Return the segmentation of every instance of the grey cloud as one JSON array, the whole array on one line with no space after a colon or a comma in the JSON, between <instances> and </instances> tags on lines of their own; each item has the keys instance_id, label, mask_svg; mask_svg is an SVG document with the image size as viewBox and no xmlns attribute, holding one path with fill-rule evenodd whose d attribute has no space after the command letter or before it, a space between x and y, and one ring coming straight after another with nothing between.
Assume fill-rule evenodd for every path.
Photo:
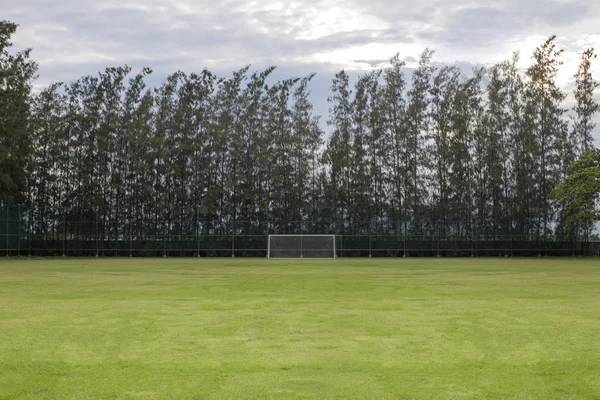
<instances>
[{"instance_id":1,"label":"grey cloud","mask_svg":"<svg viewBox=\"0 0 600 400\"><path fill-rule=\"evenodd\" d=\"M388 62L390 60L386 59L379 59L367 60L363 60L357 59L359 60L350 60L354 62L366 64L372 67L376 67L377 66Z\"/></svg>"},{"instance_id":2,"label":"grey cloud","mask_svg":"<svg viewBox=\"0 0 600 400\"><path fill-rule=\"evenodd\" d=\"M516 34L523 34L538 25L545 25L554 28L575 23L588 14L588 6L583 2L568 4L553 2L528 0L508 6L487 6L459 9L448 14L442 21L440 25L440 30L427 36L434 38L440 43L482 44L481 43L493 44L498 41L508 41ZM544 33L550 35L552 31Z\"/></svg>"},{"instance_id":3,"label":"grey cloud","mask_svg":"<svg viewBox=\"0 0 600 400\"><path fill-rule=\"evenodd\" d=\"M365 12L374 15L394 26L408 26L411 34L417 42L422 42L433 47L443 47L452 46L469 48L471 46L497 46L501 44L516 44L524 37L537 34L548 36L562 29L569 33L569 27L578 26L582 20L600 17L600 5L585 0L561 1L533 0L505 0L501 1L483 0L476 3L465 1L423 0L409 5L403 2L395 4L388 0L371 0L367 3L357 0L352 0L355 6L363 8Z\"/></svg>"},{"instance_id":4,"label":"grey cloud","mask_svg":"<svg viewBox=\"0 0 600 400\"><path fill-rule=\"evenodd\" d=\"M107 8L85 7L94 4L88 0L75 1L69 0L54 3L38 0L31 3L29 9L14 0L8 0L11 13L27 26L49 23L65 26L69 31L43 33L54 43L53 54L64 53L74 55L85 50L113 55L127 63L136 63L146 59L163 64L173 61L173 66L195 64L205 60L206 65L228 65L232 67L249 62L276 63L286 57L305 58L311 55L375 42L379 44L417 44L422 43L422 47L475 46L509 38L525 31L531 24L533 12L539 11L538 21L554 24L583 16L588 8L582 1L566 4L553 2L541 4L540 0L481 3L477 6L461 7L461 2L451 4L440 0L423 0L417 3L392 2L388 0L373 0L366 4L361 1L360 8L366 14L373 15L388 23L390 28L383 30L367 29L333 33L315 40L299 40L295 38L310 17L320 13L319 5L306 2L298 8L287 7L282 10L239 11L243 2L229 1L212 2L201 9L190 12L176 2L167 0L151 0L129 4L127 0L112 4ZM90 64L82 58L81 65Z\"/></svg>"},{"instance_id":5,"label":"grey cloud","mask_svg":"<svg viewBox=\"0 0 600 400\"><path fill-rule=\"evenodd\" d=\"M371 44L403 46L412 52L401 55L407 63L414 64L420 52L426 47L444 50L441 62L476 61L484 50L496 62L506 57L524 38L534 35L546 36L555 33L564 38L567 51L575 39L574 31L589 34L595 32L597 20L600 16L600 5L586 0L560 1L530 0L481 0L475 3L469 0L421 0L417 2L382 0L301 0L298 8L286 3L282 9L266 9L262 0L253 8L241 0L204 1L166 0L111 0L98 2L91 0L3 0L3 17L13 20L21 25L15 41L16 48L33 47L33 57L41 63L39 85L59 80L69 81L86 74L94 74L108 65L127 64L137 70L146 65L156 72L147 79L150 84L158 83L169 74L178 70L193 72L208 67L219 75L228 76L234 70L250 63L257 70L273 64L279 66L273 77L304 76L317 71L312 87L315 106L322 115L328 114L326 100L333 72L345 66L328 62L312 62L314 55ZM360 29L332 32L316 40L302 40L297 37L305 32L311 20L332 6L354 10L382 21L386 29L371 25L371 29ZM386 60L377 56L357 54L352 57L370 67ZM460 70L470 71L472 66L467 62ZM350 72L353 79L361 72ZM572 51L580 50L573 44Z\"/></svg>"},{"instance_id":6,"label":"grey cloud","mask_svg":"<svg viewBox=\"0 0 600 400\"><path fill-rule=\"evenodd\" d=\"M524 20L529 17L553 26L566 26L575 24L580 20L590 15L592 9L590 5L594 2L580 1L561 2L553 1L540 2L534 3L525 2L528 6L525 13L521 15Z\"/></svg>"}]
</instances>

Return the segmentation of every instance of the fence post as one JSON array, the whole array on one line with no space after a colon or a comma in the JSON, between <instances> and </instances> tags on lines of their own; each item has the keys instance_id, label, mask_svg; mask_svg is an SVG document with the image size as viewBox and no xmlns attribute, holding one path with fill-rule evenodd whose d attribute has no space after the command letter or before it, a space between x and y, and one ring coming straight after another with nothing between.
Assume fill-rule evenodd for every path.
<instances>
[{"instance_id":1,"label":"fence post","mask_svg":"<svg viewBox=\"0 0 600 400\"><path fill-rule=\"evenodd\" d=\"M130 229L130 233L129 237L130 247L129 257L132 257L132 242L133 238L132 231L132 224L131 215L130 217L130 222L129 220Z\"/></svg>"},{"instance_id":2,"label":"fence post","mask_svg":"<svg viewBox=\"0 0 600 400\"><path fill-rule=\"evenodd\" d=\"M6 205L6 241L5 239L6 245L6 257L9 257L9 207L10 206Z\"/></svg>"},{"instance_id":3,"label":"fence post","mask_svg":"<svg viewBox=\"0 0 600 400\"><path fill-rule=\"evenodd\" d=\"M17 250L18 252L17 254L19 258L21 255L21 206L19 205L17 207L18 217L17 224L18 246Z\"/></svg>"},{"instance_id":4,"label":"fence post","mask_svg":"<svg viewBox=\"0 0 600 400\"><path fill-rule=\"evenodd\" d=\"M168 223L167 221L166 228L167 232L163 232L163 258L166 257L166 242L167 234L169 231Z\"/></svg>"},{"instance_id":5,"label":"fence post","mask_svg":"<svg viewBox=\"0 0 600 400\"><path fill-rule=\"evenodd\" d=\"M197 235L196 233L197 239L197 258L201 257L200 256L200 236L201 232L200 228L201 224L199 220L197 222Z\"/></svg>"},{"instance_id":6,"label":"fence post","mask_svg":"<svg viewBox=\"0 0 600 400\"><path fill-rule=\"evenodd\" d=\"M32 223L33 218L32 215L33 213L32 208L33 208L31 204L30 205L31 209L30 207L28 222L27 234L28 250L28 257L31 257L31 242L32 238L31 237L33 228L32 227L33 221Z\"/></svg>"},{"instance_id":7,"label":"fence post","mask_svg":"<svg viewBox=\"0 0 600 400\"><path fill-rule=\"evenodd\" d=\"M62 257L65 257L65 245L66 239L66 219L64 209L63 210L63 229L62 252Z\"/></svg>"},{"instance_id":8,"label":"fence post","mask_svg":"<svg viewBox=\"0 0 600 400\"><path fill-rule=\"evenodd\" d=\"M403 238L403 257L405 258L407 255L406 245L407 227L406 222L404 223ZM406 219L406 216L405 217Z\"/></svg>"},{"instance_id":9,"label":"fence post","mask_svg":"<svg viewBox=\"0 0 600 400\"><path fill-rule=\"evenodd\" d=\"M232 237L232 252L231 257L234 258L235 258L235 219L232 224L232 233L231 231Z\"/></svg>"},{"instance_id":10,"label":"fence post","mask_svg":"<svg viewBox=\"0 0 600 400\"><path fill-rule=\"evenodd\" d=\"M95 257L98 258L99 256L99 229L98 214L97 216L98 212L96 209L95 222L95 232L96 236L95 240L96 244L96 252Z\"/></svg>"}]
</instances>

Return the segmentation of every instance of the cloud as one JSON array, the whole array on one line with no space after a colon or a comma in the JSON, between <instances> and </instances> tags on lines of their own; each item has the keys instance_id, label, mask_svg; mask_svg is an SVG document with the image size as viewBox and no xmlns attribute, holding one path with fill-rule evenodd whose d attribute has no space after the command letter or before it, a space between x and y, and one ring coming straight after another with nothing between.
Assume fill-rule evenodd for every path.
<instances>
[{"instance_id":1,"label":"cloud","mask_svg":"<svg viewBox=\"0 0 600 400\"><path fill-rule=\"evenodd\" d=\"M531 62L530 53L550 34L558 34L559 44L566 49L559 80L565 87L572 85L572 76L577 66L579 54L587 47L600 47L600 35L595 34L600 16L600 3L583 0L421 0L417 2L405 0L247 0L111 0L99 2L94 0L3 0L3 17L19 23L20 27L14 40L16 48L33 47L33 56L40 64L38 87L54 81L69 81L86 74L94 74L108 65L127 64L136 69L149 65L155 72L150 80L158 82L177 70L192 72L207 67L219 74L225 75L248 64L258 69L271 65L281 66L279 71L296 77L317 71L318 76L311 86L315 95L326 99L333 71L346 67L354 76L384 62L398 51L410 67L414 66L421 52L428 47L436 50L435 61L445 63L463 62L465 71L475 64L490 64L509 58L513 51L521 49L523 69ZM327 106L323 99L314 103L320 115L327 115ZM600 65L594 65L596 77L600 80Z\"/></svg>"},{"instance_id":2,"label":"cloud","mask_svg":"<svg viewBox=\"0 0 600 400\"><path fill-rule=\"evenodd\" d=\"M504 58L533 35L547 36L560 28L569 34L565 40L582 40L573 36L571 28L599 14L597 8L583 0L568 2L534 0L520 1L488 2L425 0L416 3L407 1L373 0L366 3L358 0L288 1L271 0L259 1L224 0L219 2L174 0L129 0L97 2L90 0L52 2L44 0L30 0L25 4L20 0L7 0L8 17L22 24L19 36L24 45L34 47L36 56L43 68L64 65L69 68L78 63L84 69L117 62L171 65L171 71L194 65L234 68L250 63L264 64L294 61L299 64L311 62L361 68L353 60L386 59L399 50L403 56L416 58L425 47L435 48L440 61L492 62ZM583 34L593 32L593 26L585 24L588 28Z\"/></svg>"}]
</instances>

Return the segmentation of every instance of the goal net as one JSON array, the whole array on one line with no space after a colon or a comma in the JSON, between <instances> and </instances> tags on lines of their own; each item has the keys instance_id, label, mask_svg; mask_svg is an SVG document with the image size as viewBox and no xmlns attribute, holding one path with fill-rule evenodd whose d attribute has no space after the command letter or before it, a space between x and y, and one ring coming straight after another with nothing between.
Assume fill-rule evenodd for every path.
<instances>
[{"instance_id":1,"label":"goal net","mask_svg":"<svg viewBox=\"0 0 600 400\"><path fill-rule=\"evenodd\" d=\"M268 247L267 258L336 258L335 245L335 235L269 235L268 240Z\"/></svg>"}]
</instances>

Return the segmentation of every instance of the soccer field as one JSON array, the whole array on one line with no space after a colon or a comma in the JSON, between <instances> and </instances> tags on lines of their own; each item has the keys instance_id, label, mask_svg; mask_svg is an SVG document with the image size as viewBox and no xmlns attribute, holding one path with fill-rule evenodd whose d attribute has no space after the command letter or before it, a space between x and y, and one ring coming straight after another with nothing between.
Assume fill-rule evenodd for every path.
<instances>
[{"instance_id":1,"label":"soccer field","mask_svg":"<svg viewBox=\"0 0 600 400\"><path fill-rule=\"evenodd\" d=\"M0 399L508 399L600 399L600 260L589 259L408 259L354 259L286 261L258 259L118 259L0 260Z\"/></svg>"}]
</instances>

